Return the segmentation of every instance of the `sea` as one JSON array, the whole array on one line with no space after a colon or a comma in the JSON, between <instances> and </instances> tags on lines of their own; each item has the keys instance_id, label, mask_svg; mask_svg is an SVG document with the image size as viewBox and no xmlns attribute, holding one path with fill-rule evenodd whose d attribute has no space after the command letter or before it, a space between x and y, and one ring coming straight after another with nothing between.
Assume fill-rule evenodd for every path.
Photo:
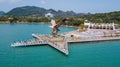
<instances>
[{"instance_id":1,"label":"sea","mask_svg":"<svg viewBox=\"0 0 120 67\"><path fill-rule=\"evenodd\" d=\"M52 31L52 30L49 26L51 25L49 24L0 24L0 67L120 67L120 41L113 41L99 42L87 43L83 43L69 44L69 55L67 56L53 48L47 45L38 46L20 47L11 47L11 43L12 43L15 41L22 41L34 39L31 34L34 33L42 34L46 35L50 35ZM59 34L62 33L68 32L70 31L77 30L77 28L71 27L61 26L60 29Z\"/></svg>"}]
</instances>

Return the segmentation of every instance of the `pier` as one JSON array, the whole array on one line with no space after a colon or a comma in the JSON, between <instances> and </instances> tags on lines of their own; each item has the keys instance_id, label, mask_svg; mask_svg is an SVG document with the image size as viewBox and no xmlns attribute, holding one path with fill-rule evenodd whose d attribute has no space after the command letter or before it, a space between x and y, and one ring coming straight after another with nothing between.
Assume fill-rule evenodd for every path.
<instances>
[{"instance_id":1,"label":"pier","mask_svg":"<svg viewBox=\"0 0 120 67\"><path fill-rule=\"evenodd\" d=\"M32 46L39 45L48 44L39 40L28 40L26 41L15 42L10 45L13 47L26 46Z\"/></svg>"},{"instance_id":2,"label":"pier","mask_svg":"<svg viewBox=\"0 0 120 67\"><path fill-rule=\"evenodd\" d=\"M58 37L46 36L42 35L32 34L32 36L44 42L45 43L46 43L52 47L53 47L58 50L66 54L67 56L69 52L68 51L68 45L65 39L66 38Z\"/></svg>"},{"instance_id":3,"label":"pier","mask_svg":"<svg viewBox=\"0 0 120 67\"><path fill-rule=\"evenodd\" d=\"M95 37L91 38L86 38L72 37L65 37L61 36L55 37L43 35L36 34L32 34L32 36L36 38L35 40L30 40L26 41L16 42L10 45L13 47L24 46L31 46L38 45L42 45L46 44L52 47L65 54L66 55L70 54L69 53L68 48L68 43L81 43L94 42L111 41L120 40L120 39L119 35L118 37L103 37L93 38Z\"/></svg>"},{"instance_id":4,"label":"pier","mask_svg":"<svg viewBox=\"0 0 120 67\"><path fill-rule=\"evenodd\" d=\"M68 49L68 45L65 39L66 38L60 37L55 37L42 35L34 34L31 35L37 39L35 40L30 40L26 41L16 42L10 45L13 47L24 46L28 46L41 45L47 44L54 48L58 50L66 55L68 55L69 54Z\"/></svg>"}]
</instances>

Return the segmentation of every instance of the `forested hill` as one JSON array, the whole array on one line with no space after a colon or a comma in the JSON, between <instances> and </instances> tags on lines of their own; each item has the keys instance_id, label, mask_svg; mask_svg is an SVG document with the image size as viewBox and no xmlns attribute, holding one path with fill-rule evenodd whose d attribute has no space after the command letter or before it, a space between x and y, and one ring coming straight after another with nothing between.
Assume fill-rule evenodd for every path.
<instances>
[{"instance_id":1,"label":"forested hill","mask_svg":"<svg viewBox=\"0 0 120 67\"><path fill-rule=\"evenodd\" d=\"M80 18L88 19L90 21L98 23L104 23L102 22L106 23L104 22L109 23L111 22L120 23L120 11L115 11L113 12L106 13L102 13L92 14L86 15Z\"/></svg>"},{"instance_id":2,"label":"forested hill","mask_svg":"<svg viewBox=\"0 0 120 67\"><path fill-rule=\"evenodd\" d=\"M80 13L82 14L76 14L75 12L71 11L65 11L67 12L60 10L57 11L53 9L47 9L39 7L33 6L24 6L22 7L18 7L13 9L7 13L6 14L6 15L19 16L37 16L41 17L45 15L45 14L50 12L51 13L55 15L55 16L68 17L72 17L84 15L85 14Z\"/></svg>"}]
</instances>

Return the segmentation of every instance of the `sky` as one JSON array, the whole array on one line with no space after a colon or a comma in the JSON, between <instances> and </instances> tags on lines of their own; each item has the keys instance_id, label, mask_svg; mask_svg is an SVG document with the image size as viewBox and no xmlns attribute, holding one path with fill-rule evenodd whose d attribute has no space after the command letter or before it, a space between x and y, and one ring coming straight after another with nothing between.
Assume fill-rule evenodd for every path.
<instances>
[{"instance_id":1,"label":"sky","mask_svg":"<svg viewBox=\"0 0 120 67\"><path fill-rule=\"evenodd\" d=\"M14 8L18 7L27 6L34 6L41 7L47 9L63 10L64 11L71 11L71 10L77 13L89 13L87 12L94 13L103 13L115 11L120 11L120 0L0 0L0 11L4 11L7 12Z\"/></svg>"}]
</instances>

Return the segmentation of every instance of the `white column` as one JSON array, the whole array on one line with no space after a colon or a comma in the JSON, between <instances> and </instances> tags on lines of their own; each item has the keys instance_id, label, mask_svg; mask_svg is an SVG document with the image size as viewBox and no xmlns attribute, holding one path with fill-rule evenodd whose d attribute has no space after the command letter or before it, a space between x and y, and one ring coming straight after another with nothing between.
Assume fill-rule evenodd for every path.
<instances>
[{"instance_id":1,"label":"white column","mask_svg":"<svg viewBox=\"0 0 120 67\"><path fill-rule=\"evenodd\" d=\"M111 30L111 24L109 24L109 30Z\"/></svg>"},{"instance_id":2,"label":"white column","mask_svg":"<svg viewBox=\"0 0 120 67\"><path fill-rule=\"evenodd\" d=\"M112 26L114 31L115 29L115 25L113 21Z\"/></svg>"},{"instance_id":3,"label":"white column","mask_svg":"<svg viewBox=\"0 0 120 67\"><path fill-rule=\"evenodd\" d=\"M107 29L107 24L105 25L106 27L106 31Z\"/></svg>"},{"instance_id":4,"label":"white column","mask_svg":"<svg viewBox=\"0 0 120 67\"><path fill-rule=\"evenodd\" d=\"M88 26L88 31L90 28L90 23Z\"/></svg>"}]
</instances>

